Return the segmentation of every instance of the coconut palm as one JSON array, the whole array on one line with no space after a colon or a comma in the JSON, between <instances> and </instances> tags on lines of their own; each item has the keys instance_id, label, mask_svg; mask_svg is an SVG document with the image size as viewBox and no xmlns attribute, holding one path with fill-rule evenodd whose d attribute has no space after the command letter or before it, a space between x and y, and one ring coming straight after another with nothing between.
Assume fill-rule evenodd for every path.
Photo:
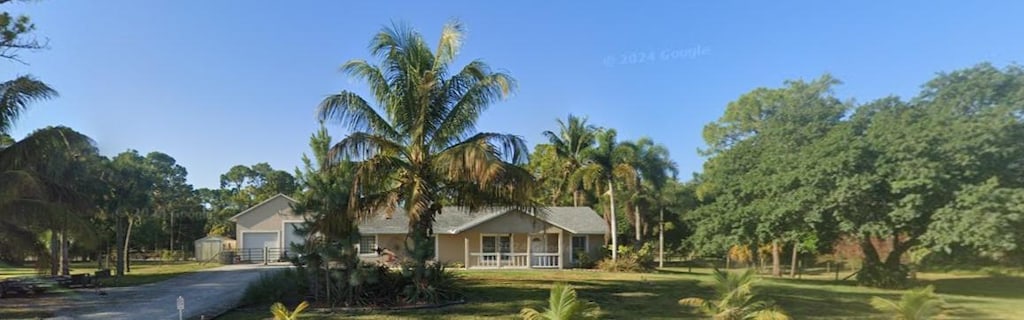
<instances>
[{"instance_id":1,"label":"coconut palm","mask_svg":"<svg viewBox=\"0 0 1024 320\"><path fill-rule=\"evenodd\" d=\"M598 316L598 306L591 302L580 301L574 288L569 285L560 283L554 285L551 290L549 298L549 307L542 312L532 308L523 308L520 312L521 317L525 320L559 320L582 319L596 319Z\"/></svg>"},{"instance_id":2,"label":"coconut palm","mask_svg":"<svg viewBox=\"0 0 1024 320\"><path fill-rule=\"evenodd\" d=\"M630 184L636 181L636 171L629 161L632 157L633 150L630 146L620 143L616 140L616 131L612 129L603 129L596 133L597 145L592 149L586 150L584 164L572 180L579 181L590 190L594 190L597 194L608 195L610 201L609 210L605 212L605 218L610 227L610 234L612 250L612 260L617 260L618 245L617 236L617 222L615 210L615 185L617 180Z\"/></svg>"},{"instance_id":3,"label":"coconut palm","mask_svg":"<svg viewBox=\"0 0 1024 320\"><path fill-rule=\"evenodd\" d=\"M20 76L18 78L0 83L0 135L6 135L13 125L13 122L25 111L31 103L51 98L57 96L57 92L42 82L35 79L30 76Z\"/></svg>"},{"instance_id":4,"label":"coconut palm","mask_svg":"<svg viewBox=\"0 0 1024 320\"><path fill-rule=\"evenodd\" d=\"M97 151L89 138L66 127L50 127L35 131L23 139L0 150L0 236L0 245L8 252L18 255L30 254L46 258L45 247L38 241L38 233L52 229L53 245L66 242L57 238L66 238L69 233L77 235L80 240L91 238L92 232L86 226L84 214L91 212L93 208L91 202L82 190L82 184L87 184L87 177L83 177L82 163ZM55 264L51 271L56 274ZM56 250L51 256L57 255Z\"/></svg>"},{"instance_id":5,"label":"coconut palm","mask_svg":"<svg viewBox=\"0 0 1024 320\"><path fill-rule=\"evenodd\" d=\"M290 311L282 303L278 302L272 305L270 309L271 312L274 317L273 320L294 320L299 319L301 314L309 305L307 301L302 301L294 310Z\"/></svg>"},{"instance_id":6,"label":"coconut palm","mask_svg":"<svg viewBox=\"0 0 1024 320\"><path fill-rule=\"evenodd\" d=\"M587 117L578 117L570 114L564 122L560 119L557 120L560 132L544 131L543 135L547 138L554 149L556 155L561 161L562 176L552 198L552 205L556 205L563 191L570 187L573 194L573 206L579 206L582 186L576 181L569 179L584 165L586 153L595 145L597 128L592 125L587 125Z\"/></svg>"},{"instance_id":7,"label":"coconut palm","mask_svg":"<svg viewBox=\"0 0 1024 320\"><path fill-rule=\"evenodd\" d=\"M475 124L481 114L493 103L509 96L515 87L514 79L506 73L494 72L483 61L473 60L455 72L449 69L462 44L463 34L461 23L453 22L443 26L439 42L433 52L418 32L401 24L384 28L371 41L370 52L380 60L380 64L372 64L363 60L350 60L341 67L342 72L366 82L373 97L366 99L348 90L326 97L319 106L320 120L334 120L344 125L351 133L331 148L334 160L349 159L360 162L356 170L352 206L360 211L392 213L401 207L409 217L409 244L414 286L424 286L425 261L431 256L432 244L430 240L434 218L445 205L464 206L474 210L484 207L504 207L533 208L530 197L535 181L530 172L518 165L526 162L528 150L521 137L509 134L476 131Z\"/></svg>"},{"instance_id":8,"label":"coconut palm","mask_svg":"<svg viewBox=\"0 0 1024 320\"><path fill-rule=\"evenodd\" d=\"M742 273L733 273L715 269L714 274L714 289L716 296L716 300L707 300L697 297L686 298L679 300L679 304L699 308L701 312L717 320L742 320L746 319L767 320L779 320L790 319L783 311L768 301L761 299L754 294L754 286L757 281L755 269L749 269Z\"/></svg>"},{"instance_id":9,"label":"coconut palm","mask_svg":"<svg viewBox=\"0 0 1024 320\"><path fill-rule=\"evenodd\" d=\"M930 285L926 287L912 289L905 292L899 301L894 301L878 297L872 297L870 304L876 309L892 316L893 320L920 320L933 319L941 315L944 302L939 296L934 293L934 287Z\"/></svg>"}]
</instances>

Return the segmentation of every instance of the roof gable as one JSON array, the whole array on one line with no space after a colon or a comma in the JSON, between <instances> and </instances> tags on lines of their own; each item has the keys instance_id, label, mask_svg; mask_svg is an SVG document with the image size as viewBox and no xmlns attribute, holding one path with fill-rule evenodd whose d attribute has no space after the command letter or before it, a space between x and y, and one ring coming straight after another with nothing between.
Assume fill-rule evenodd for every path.
<instances>
[{"instance_id":1,"label":"roof gable","mask_svg":"<svg viewBox=\"0 0 1024 320\"><path fill-rule=\"evenodd\" d=\"M298 203L295 199L283 194L278 194L265 200L229 218L229 221L237 221L239 217L245 215L278 199L283 199L288 201L289 205Z\"/></svg>"}]
</instances>

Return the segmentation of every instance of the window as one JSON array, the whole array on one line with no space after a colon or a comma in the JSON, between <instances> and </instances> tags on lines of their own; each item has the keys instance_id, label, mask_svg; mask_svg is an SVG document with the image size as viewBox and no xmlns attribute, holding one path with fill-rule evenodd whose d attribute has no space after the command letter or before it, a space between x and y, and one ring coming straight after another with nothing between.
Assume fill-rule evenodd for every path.
<instances>
[{"instance_id":1,"label":"window","mask_svg":"<svg viewBox=\"0 0 1024 320\"><path fill-rule=\"evenodd\" d=\"M572 238L571 250L574 257L577 252L587 252L587 236L577 236L573 235Z\"/></svg>"},{"instance_id":2,"label":"window","mask_svg":"<svg viewBox=\"0 0 1024 320\"><path fill-rule=\"evenodd\" d=\"M493 235L482 236L482 253L507 253L511 252L510 248L511 240L509 236ZM484 260L493 260L495 256L483 256ZM502 260L508 260L510 256L502 256Z\"/></svg>"},{"instance_id":3,"label":"window","mask_svg":"<svg viewBox=\"0 0 1024 320\"><path fill-rule=\"evenodd\" d=\"M376 243L376 236L361 236L359 243L359 254L371 254L376 253L377 246Z\"/></svg>"}]
</instances>

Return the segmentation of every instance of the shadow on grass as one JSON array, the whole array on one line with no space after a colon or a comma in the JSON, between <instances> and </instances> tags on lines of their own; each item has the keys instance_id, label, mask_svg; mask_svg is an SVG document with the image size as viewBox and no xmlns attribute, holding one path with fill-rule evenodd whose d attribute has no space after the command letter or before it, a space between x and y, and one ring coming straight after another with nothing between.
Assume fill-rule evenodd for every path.
<instances>
[{"instance_id":1,"label":"shadow on grass","mask_svg":"<svg viewBox=\"0 0 1024 320\"><path fill-rule=\"evenodd\" d=\"M990 276L988 277L956 278L950 279L942 279L926 281L921 281L921 285L934 284L938 294L947 294L973 296L1014 299L1024 299L1024 278L1009 276Z\"/></svg>"}]
</instances>

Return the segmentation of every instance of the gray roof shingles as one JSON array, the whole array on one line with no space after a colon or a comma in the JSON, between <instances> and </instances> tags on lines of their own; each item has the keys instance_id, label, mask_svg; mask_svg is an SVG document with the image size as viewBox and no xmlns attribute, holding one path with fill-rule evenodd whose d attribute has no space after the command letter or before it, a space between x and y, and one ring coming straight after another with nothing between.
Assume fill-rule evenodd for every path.
<instances>
[{"instance_id":1,"label":"gray roof shingles","mask_svg":"<svg viewBox=\"0 0 1024 320\"><path fill-rule=\"evenodd\" d=\"M604 234L606 226L602 217L588 207L544 207L537 217L576 234ZM445 207L441 214L437 216L434 226L435 233L442 234L455 234L511 211L511 209L486 209L470 212L464 208L456 207ZM388 218L383 214L379 214L360 224L359 228L361 234L405 234L408 230L408 218L402 210L398 209Z\"/></svg>"}]
</instances>

